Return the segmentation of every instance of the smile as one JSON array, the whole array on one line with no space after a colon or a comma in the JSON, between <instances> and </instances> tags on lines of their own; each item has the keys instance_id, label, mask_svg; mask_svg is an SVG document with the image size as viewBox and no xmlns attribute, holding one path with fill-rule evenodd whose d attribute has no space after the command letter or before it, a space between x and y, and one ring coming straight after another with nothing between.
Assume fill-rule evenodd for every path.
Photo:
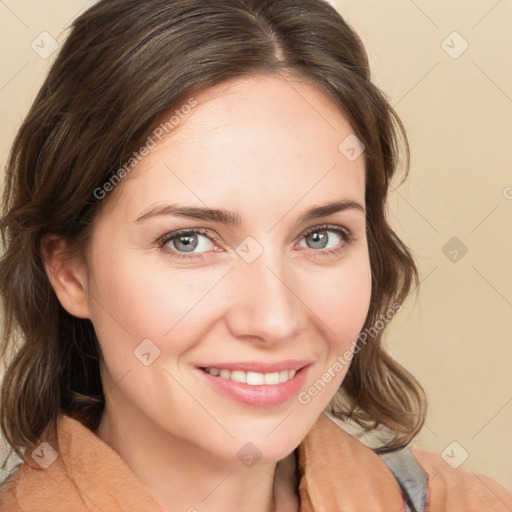
<instances>
[{"instance_id":1,"label":"smile","mask_svg":"<svg viewBox=\"0 0 512 512\"><path fill-rule=\"evenodd\" d=\"M304 384L309 369L313 366L310 361L288 360L272 364L255 362L233 363L225 363L208 366L197 366L194 371L201 381L205 382L216 392L238 402L251 406L266 407L283 404L297 396Z\"/></svg>"}]
</instances>

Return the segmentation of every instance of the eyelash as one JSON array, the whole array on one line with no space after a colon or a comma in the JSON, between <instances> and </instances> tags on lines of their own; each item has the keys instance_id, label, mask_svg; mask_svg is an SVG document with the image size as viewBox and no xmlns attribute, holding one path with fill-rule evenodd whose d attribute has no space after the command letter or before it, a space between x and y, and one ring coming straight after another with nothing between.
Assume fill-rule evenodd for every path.
<instances>
[{"instance_id":1,"label":"eyelash","mask_svg":"<svg viewBox=\"0 0 512 512\"><path fill-rule=\"evenodd\" d=\"M206 237L215 244L221 242L216 235L207 230L199 228L194 228L168 233L156 241L158 248L167 254L171 254L173 258L191 260L198 259L203 259L203 253L191 253L191 255L169 248L166 244L173 240L183 236L187 236L200 234ZM327 256L341 253L344 250L345 246L350 244L353 240L354 236L349 230L343 227L334 225L323 225L310 228L302 234L301 239L302 239L313 233L321 231L330 231L339 235L342 241L338 247L324 250L317 250L311 249L315 255Z\"/></svg>"}]
</instances>

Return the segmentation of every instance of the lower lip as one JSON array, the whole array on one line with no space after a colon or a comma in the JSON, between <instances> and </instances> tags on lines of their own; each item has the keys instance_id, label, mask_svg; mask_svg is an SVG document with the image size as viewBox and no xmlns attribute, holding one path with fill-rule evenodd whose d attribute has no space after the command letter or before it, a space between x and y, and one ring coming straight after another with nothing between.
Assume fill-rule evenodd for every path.
<instances>
[{"instance_id":1,"label":"lower lip","mask_svg":"<svg viewBox=\"0 0 512 512\"><path fill-rule=\"evenodd\" d=\"M237 401L246 404L263 407L282 404L298 394L304 383L305 378L310 365L309 365L297 371L293 378L285 382L274 385L250 385L212 375L198 368L196 369L216 391L228 396Z\"/></svg>"}]
</instances>

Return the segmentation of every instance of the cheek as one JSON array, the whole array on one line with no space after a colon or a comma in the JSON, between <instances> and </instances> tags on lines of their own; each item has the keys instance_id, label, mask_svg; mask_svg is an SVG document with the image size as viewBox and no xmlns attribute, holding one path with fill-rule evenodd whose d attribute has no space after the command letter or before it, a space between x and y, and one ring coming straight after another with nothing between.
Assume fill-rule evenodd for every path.
<instances>
[{"instance_id":1,"label":"cheek","mask_svg":"<svg viewBox=\"0 0 512 512\"><path fill-rule=\"evenodd\" d=\"M371 272L368 258L362 258L349 265L327 274L323 271L308 276L309 283L316 283L308 288L306 303L310 305L317 319L316 324L322 333L321 342L316 348L317 352L316 357L320 363L311 375L303 392L298 398L300 403L304 405L309 404L321 411L329 402L341 384L350 366L356 341L364 325L369 309L371 294Z\"/></svg>"},{"instance_id":2,"label":"cheek","mask_svg":"<svg viewBox=\"0 0 512 512\"><path fill-rule=\"evenodd\" d=\"M127 345L131 351L146 338L165 345L165 353L176 354L188 349L197 334L201 333L207 324L213 322L222 312L222 307L229 308L225 297L233 297L233 289L240 289L229 276L224 280L227 269L221 266L178 270L172 270L158 257L148 264L148 258L129 253L117 254L111 252L107 258L97 256L94 267L95 287L91 290L93 315L93 321L99 337L104 343L115 343L116 351ZM292 288L297 300L296 306L304 320L303 327L307 330L312 327L323 332L323 338L328 341L330 357L333 351L344 351L357 336L362 328L368 311L371 291L371 274L368 258L364 251L359 251L338 266L330 268L308 265L296 270ZM120 340L129 338L130 342L121 344Z\"/></svg>"},{"instance_id":3,"label":"cheek","mask_svg":"<svg viewBox=\"0 0 512 512\"><path fill-rule=\"evenodd\" d=\"M92 306L93 314L93 322L104 353L111 351L116 357L124 352L133 358L133 351L143 340L151 339L162 352L161 355L174 358L191 347L205 320L215 318L215 303L208 295L225 272L225 269L197 269L180 272L175 270L171 271L161 260L138 256L113 255L107 260L99 259L94 272L96 285L91 294L94 298Z\"/></svg>"},{"instance_id":4,"label":"cheek","mask_svg":"<svg viewBox=\"0 0 512 512\"><path fill-rule=\"evenodd\" d=\"M364 324L369 309L371 294L371 272L368 257L360 257L330 272L321 269L315 274L309 273L308 278L309 286L307 290L307 302L324 325L324 331L330 346L331 350L345 349L358 335Z\"/></svg>"},{"instance_id":5,"label":"cheek","mask_svg":"<svg viewBox=\"0 0 512 512\"><path fill-rule=\"evenodd\" d=\"M205 336L212 325L230 308L236 308L236 290L244 288L230 276L224 277L228 269L224 266L197 267L179 270L170 266L160 255L147 256L136 252L111 250L110 252L98 251L93 259L94 279L95 286L91 289L93 321L108 366L117 374L122 375L129 368L140 365L134 356L134 350L145 340L151 340L159 351L160 362L172 365L184 354L195 347ZM368 311L371 289L371 275L367 252L360 247L338 265L329 267L322 263L296 266L290 274L290 296L303 320L301 337L309 346L313 355L325 367L348 349L361 331ZM104 247L116 247L120 243L109 243ZM311 338L319 338L317 342L311 344Z\"/></svg>"},{"instance_id":6,"label":"cheek","mask_svg":"<svg viewBox=\"0 0 512 512\"><path fill-rule=\"evenodd\" d=\"M148 263L149 258L118 256L103 260L96 266L93 308L93 324L98 337L105 362L105 377L107 385L123 395L112 395L112 400L123 401L127 398L149 417L156 417L165 411L165 404L179 404L181 409L197 412L189 396L169 375L175 375L181 383L180 371L181 363L190 351L203 340L207 333L205 326L216 318L217 301L214 293L208 293L225 273L225 269L191 272L171 271L160 262ZM163 425L169 419L165 417L161 421Z\"/></svg>"}]
</instances>

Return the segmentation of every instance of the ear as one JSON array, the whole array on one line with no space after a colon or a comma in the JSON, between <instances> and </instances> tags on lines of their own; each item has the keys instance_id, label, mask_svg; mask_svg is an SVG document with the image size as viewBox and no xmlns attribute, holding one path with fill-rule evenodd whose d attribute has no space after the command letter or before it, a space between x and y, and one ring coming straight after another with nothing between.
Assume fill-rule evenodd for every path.
<instances>
[{"instance_id":1,"label":"ear","mask_svg":"<svg viewBox=\"0 0 512 512\"><path fill-rule=\"evenodd\" d=\"M63 237L56 235L46 235L41 242L41 253L46 272L59 301L66 311L72 315L81 318L89 318L90 314L87 287L87 270L84 262L79 257L72 257L67 253L68 245L68 241Z\"/></svg>"}]
</instances>

